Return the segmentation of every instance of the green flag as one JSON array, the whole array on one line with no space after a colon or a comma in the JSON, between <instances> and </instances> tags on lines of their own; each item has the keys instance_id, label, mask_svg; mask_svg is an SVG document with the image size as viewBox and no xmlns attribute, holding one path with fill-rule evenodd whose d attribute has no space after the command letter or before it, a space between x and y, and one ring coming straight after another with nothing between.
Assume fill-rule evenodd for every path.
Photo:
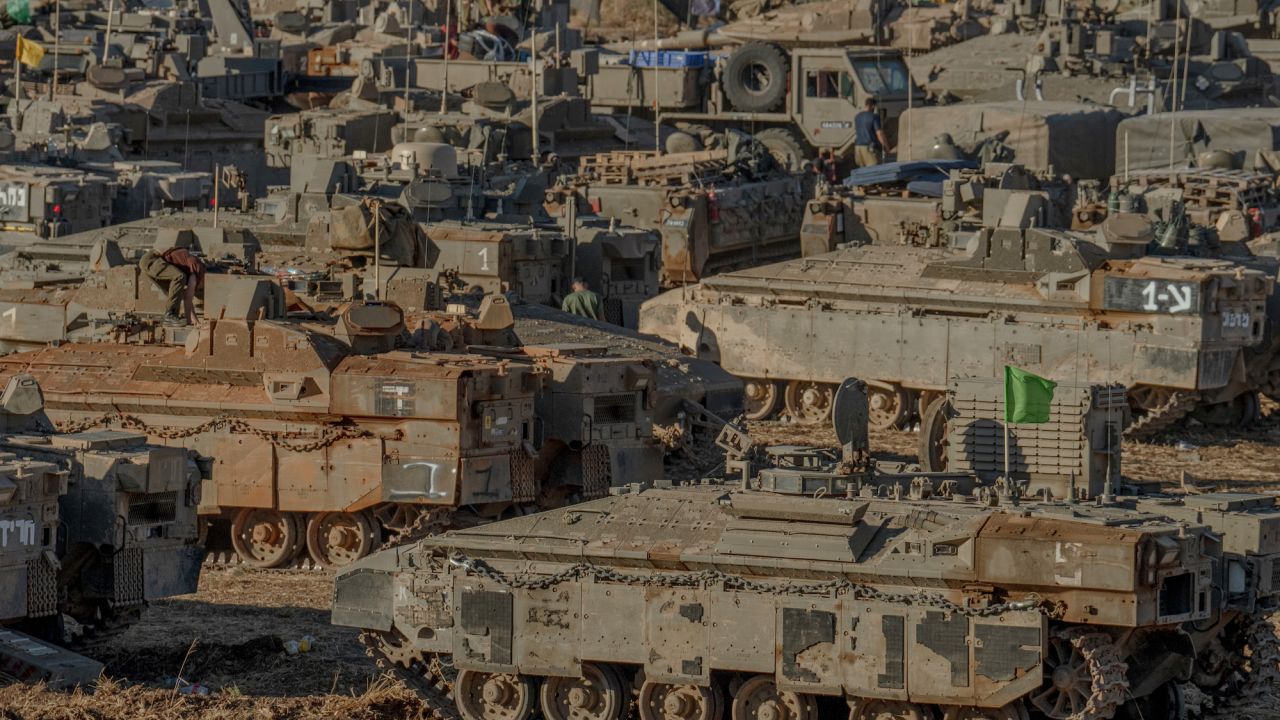
<instances>
[{"instance_id":1,"label":"green flag","mask_svg":"<svg viewBox=\"0 0 1280 720\"><path fill-rule=\"evenodd\" d=\"M6 11L8 16L17 24L23 25L31 23L30 0L6 0Z\"/></svg>"},{"instance_id":2,"label":"green flag","mask_svg":"<svg viewBox=\"0 0 1280 720\"><path fill-rule=\"evenodd\" d=\"M1019 369L1005 365L1005 420L1009 423L1043 423L1049 421L1051 404L1056 383Z\"/></svg>"}]
</instances>

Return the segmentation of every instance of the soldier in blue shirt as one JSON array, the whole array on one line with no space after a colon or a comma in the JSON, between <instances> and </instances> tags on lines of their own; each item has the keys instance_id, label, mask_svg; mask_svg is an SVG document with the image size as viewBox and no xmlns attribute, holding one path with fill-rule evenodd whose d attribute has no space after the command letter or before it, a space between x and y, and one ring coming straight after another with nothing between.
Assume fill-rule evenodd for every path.
<instances>
[{"instance_id":1,"label":"soldier in blue shirt","mask_svg":"<svg viewBox=\"0 0 1280 720\"><path fill-rule=\"evenodd\" d=\"M877 103L876 98L868 98L864 105L864 110L855 117L855 159L858 167L866 167L884 162L884 155L893 150L889 145L883 129L880 117L876 111Z\"/></svg>"}]
</instances>

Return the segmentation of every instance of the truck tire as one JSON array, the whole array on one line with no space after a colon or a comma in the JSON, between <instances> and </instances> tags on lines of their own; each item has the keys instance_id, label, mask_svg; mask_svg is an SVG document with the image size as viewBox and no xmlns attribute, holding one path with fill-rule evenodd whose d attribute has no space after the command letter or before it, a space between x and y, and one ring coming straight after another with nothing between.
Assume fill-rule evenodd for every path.
<instances>
[{"instance_id":1,"label":"truck tire","mask_svg":"<svg viewBox=\"0 0 1280 720\"><path fill-rule=\"evenodd\" d=\"M792 129L777 127L762 131L754 135L754 139L764 146L781 166L790 171L797 171L802 169L803 165L811 156L811 150L805 139Z\"/></svg>"},{"instance_id":2,"label":"truck tire","mask_svg":"<svg viewBox=\"0 0 1280 720\"><path fill-rule=\"evenodd\" d=\"M734 109L743 112L769 112L777 109L786 97L788 85L788 61L784 52L774 44L752 42L744 45L732 54L727 61L722 77L723 92Z\"/></svg>"}]
</instances>

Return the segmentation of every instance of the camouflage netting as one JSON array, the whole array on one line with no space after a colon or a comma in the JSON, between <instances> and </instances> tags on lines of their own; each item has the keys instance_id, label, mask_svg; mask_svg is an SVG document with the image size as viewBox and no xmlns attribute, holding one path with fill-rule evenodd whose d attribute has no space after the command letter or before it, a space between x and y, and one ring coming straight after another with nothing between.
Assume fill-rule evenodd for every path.
<instances>
[{"instance_id":1,"label":"camouflage netting","mask_svg":"<svg viewBox=\"0 0 1280 720\"><path fill-rule=\"evenodd\" d=\"M329 247L334 250L363 253L373 253L376 244L380 244L382 262L411 267L426 267L432 264L429 239L410 213L396 206L383 204L378 210L379 220L376 232L373 211L366 202L335 209L330 213L326 230L324 217L313 218L308 230L309 237L327 231Z\"/></svg>"}]
</instances>

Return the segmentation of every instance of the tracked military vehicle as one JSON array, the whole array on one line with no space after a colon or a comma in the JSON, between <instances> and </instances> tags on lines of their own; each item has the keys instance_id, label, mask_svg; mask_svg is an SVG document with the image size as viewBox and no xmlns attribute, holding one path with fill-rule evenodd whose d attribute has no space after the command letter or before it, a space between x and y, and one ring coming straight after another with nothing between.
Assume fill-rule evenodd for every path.
<instances>
[{"instance_id":1,"label":"tracked military vehicle","mask_svg":"<svg viewBox=\"0 0 1280 720\"><path fill-rule=\"evenodd\" d=\"M106 178L79 170L24 163L9 163L0 170L0 245L24 244L34 240L61 236L103 227L111 222L113 202L116 195L116 184Z\"/></svg>"},{"instance_id":2,"label":"tracked military vehicle","mask_svg":"<svg viewBox=\"0 0 1280 720\"><path fill-rule=\"evenodd\" d=\"M73 429L107 426L135 429L163 442L221 455L204 490L201 514L215 520L215 545L227 545L222 528L230 524L230 547L242 561L267 568L288 565L305 549L316 564L335 567L364 555L391 535L454 522L477 522L514 508L602 494L613 484L660 471L664 449L653 436L654 411L667 395L649 360L594 344L562 338L538 344L508 339L514 319L503 297L488 298L474 318L404 313L394 304L343 299L334 306L290 318L285 311L285 288L275 279L259 275L208 275L203 314L213 320L195 329L160 328L138 316L133 324L80 324L82 341L11 356L9 370L24 368L46 383L51 416ZM112 268L114 295L125 309L135 291L158 301L134 264ZM10 305L16 316L86 310L70 298L45 303L35 296ZM485 343L463 337L462 324L488 332ZM96 295L81 286L71 297ZM168 399L158 405L151 399L158 390ZM690 389L673 382L672 393Z\"/></svg>"},{"instance_id":3,"label":"tracked military vehicle","mask_svg":"<svg viewBox=\"0 0 1280 720\"><path fill-rule=\"evenodd\" d=\"M784 171L764 148L745 136L730 134L727 147L659 155L641 152L613 152L583 158L576 175L562 178L548 194L548 207L555 213L572 200L586 213L616 219L624 223L661 233L660 283L664 289L692 283L717 272L756 265L800 254L798 232L812 176Z\"/></svg>"},{"instance_id":4,"label":"tracked military vehicle","mask_svg":"<svg viewBox=\"0 0 1280 720\"><path fill-rule=\"evenodd\" d=\"M1056 0L1040 1L1010 3L1020 16L1006 26L1022 31L1018 34L991 33L911 58L912 74L935 96L952 96L968 102L1009 101L1079 101L1125 107L1135 112L1145 107L1148 115L1160 111L1269 105L1272 80L1269 64L1252 53L1241 33L1215 29L1175 0L1154 0L1140 10L1121 15L1097 5Z\"/></svg>"},{"instance_id":5,"label":"tracked military vehicle","mask_svg":"<svg viewBox=\"0 0 1280 720\"><path fill-rule=\"evenodd\" d=\"M333 323L312 326L285 318L283 289L265 277L209 275L204 313L215 320L189 331L185 344L72 343L11 357L3 373L30 372L44 383L49 415L65 427L85 429L110 425L135 429L159 441L218 457L201 497L201 514L230 522L231 548L247 563L267 567L286 565L306 549L320 565L337 565L364 554L381 542L383 528L405 530L432 511L484 505L492 509L536 500L539 494L526 444L535 441L533 402L541 388L542 376L533 366L463 353L422 355L394 349L404 326L400 309L379 303L350 305ZM218 522L215 541L228 539Z\"/></svg>"},{"instance_id":6,"label":"tracked military vehicle","mask_svg":"<svg viewBox=\"0 0 1280 720\"><path fill-rule=\"evenodd\" d=\"M727 452L725 479L692 486L640 488L571 508L446 534L376 554L341 572L335 585L333 623L362 629L370 652L401 673L439 718L561 718L683 720L848 717L858 720L896 718L1101 720L1139 709L1144 717L1184 717L1181 683L1192 676L1211 693L1222 688L1250 651L1270 664L1274 640L1256 622L1280 600L1272 575L1280 560L1280 511L1273 496L1230 493L1183 497L1145 494L1121 481L1118 450L1126 406L1123 387L1063 384L1052 402L1050 423L1020 429L1010 441L1010 473L990 474L1004 452L996 418L1002 386L991 381L957 382L947 396L971 414L953 427L968 443L951 443L953 471L938 474L868 458L865 394L857 381L847 381L838 400L840 451L792 446L762 448L732 426L720 437Z\"/></svg>"},{"instance_id":7,"label":"tracked military vehicle","mask_svg":"<svg viewBox=\"0 0 1280 720\"><path fill-rule=\"evenodd\" d=\"M0 670L11 676L60 686L93 683L103 666L57 646L70 639L101 639L135 621L147 601L195 592L203 550L199 545L196 509L200 494L201 473L195 458L185 450L147 445L143 435L126 432L53 433L44 414L40 389L31 375L10 375L0 402L0 609Z\"/></svg>"},{"instance_id":8,"label":"tracked military vehicle","mask_svg":"<svg viewBox=\"0 0 1280 720\"><path fill-rule=\"evenodd\" d=\"M1274 289L1271 276L1228 260L1148 256L1153 234L1145 218L1116 215L1088 234L1035 227L1048 200L1036 193L1011 192L1002 206L987 201L982 228L954 234L945 247L860 245L752 270L723 274L647 302L641 312L641 329L678 344L696 357L714 360L745 381L750 418L767 418L784 405L798 419L820 420L829 415L832 395L841 375L853 371L867 377L876 427L896 427L913 412L913 395L921 415L945 385L948 372L993 376L1007 363L1056 379L1090 378L1124 383L1143 418L1134 428L1143 435L1161 430L1196 406L1226 403L1255 390L1245 370L1244 351L1259 346L1268 327L1266 304Z\"/></svg>"}]
</instances>

